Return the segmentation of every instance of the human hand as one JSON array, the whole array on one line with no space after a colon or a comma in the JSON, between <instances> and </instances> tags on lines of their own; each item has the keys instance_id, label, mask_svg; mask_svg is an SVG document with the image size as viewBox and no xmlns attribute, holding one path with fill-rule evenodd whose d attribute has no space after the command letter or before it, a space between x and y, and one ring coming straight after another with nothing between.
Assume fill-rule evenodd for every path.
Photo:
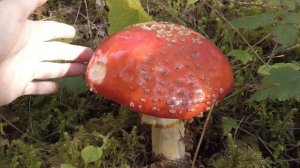
<instances>
[{"instance_id":1,"label":"human hand","mask_svg":"<svg viewBox=\"0 0 300 168\"><path fill-rule=\"evenodd\" d=\"M73 38L75 35L75 29L71 26L65 24L52 21L35 21L27 20L28 16L38 7L48 0L0 0L0 30L1 34L0 39L0 106L11 102L22 95L43 94L49 94L55 92L58 88L58 84L48 79L58 78L66 76L73 76L82 74L85 70L85 66L81 63L89 60L92 54L92 50L86 47L72 45L60 42L48 41L59 38ZM77 63L54 63L53 60L59 60L74 61Z\"/></svg>"}]
</instances>

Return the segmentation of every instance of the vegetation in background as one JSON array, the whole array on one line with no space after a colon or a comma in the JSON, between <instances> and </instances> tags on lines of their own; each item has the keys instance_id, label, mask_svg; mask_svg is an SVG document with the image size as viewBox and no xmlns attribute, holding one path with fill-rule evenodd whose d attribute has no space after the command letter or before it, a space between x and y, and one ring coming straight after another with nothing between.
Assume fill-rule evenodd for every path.
<instances>
[{"instance_id":1,"label":"vegetation in background","mask_svg":"<svg viewBox=\"0 0 300 168\"><path fill-rule=\"evenodd\" d=\"M214 42L228 57L233 69L235 78L235 86L233 91L214 109L197 162L198 165L219 168L223 166L244 168L253 167L297 167L300 163L300 65L300 2L296 0L245 0L241 1L221 0L200 1L196 0L87 0L75 1L49 0L47 4L39 9L32 15L32 19L47 19L65 22L75 26L78 31L78 36L70 43L83 45L95 48L107 35L118 31L131 24L153 20L171 22L185 25L199 32ZM116 167L126 168L131 167L142 167L151 163L149 128L139 123L139 115L88 91L85 85L84 76L59 80L62 88L57 94L49 96L26 96L5 107L0 107L0 165L8 168L15 167L54 167L71 168L75 167L86 168L101 167L105 168ZM206 117L196 120L188 126L187 132L188 142L187 150L193 157Z\"/></svg>"},{"instance_id":2,"label":"vegetation in background","mask_svg":"<svg viewBox=\"0 0 300 168\"><path fill-rule=\"evenodd\" d=\"M228 168L250 168L271 167L269 166L270 162L267 159L263 158L261 152L254 146L250 146L243 141L238 142L234 142L234 141L231 134L227 134L227 147L226 151L218 153L212 156L209 162L210 166L217 168L224 168L224 164Z\"/></svg>"}]
</instances>

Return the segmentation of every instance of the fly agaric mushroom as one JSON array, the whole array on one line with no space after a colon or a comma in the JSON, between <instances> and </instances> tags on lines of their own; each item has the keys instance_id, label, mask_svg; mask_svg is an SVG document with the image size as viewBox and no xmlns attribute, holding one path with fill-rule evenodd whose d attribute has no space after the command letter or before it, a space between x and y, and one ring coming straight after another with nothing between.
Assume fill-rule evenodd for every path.
<instances>
[{"instance_id":1,"label":"fly agaric mushroom","mask_svg":"<svg viewBox=\"0 0 300 168\"><path fill-rule=\"evenodd\" d=\"M233 83L233 74L228 62L222 53L212 42L193 30L180 25L164 22L148 22L134 25L127 28L105 39L95 51L93 56L88 65L86 77L89 88L94 92L106 98L122 104L132 110L142 114L142 122L152 125L152 150L155 156L162 155L167 159L172 160L183 159L185 156L185 146L183 141L185 120L198 116L212 107L213 103L221 101L226 94L231 90Z\"/></svg>"}]
</instances>

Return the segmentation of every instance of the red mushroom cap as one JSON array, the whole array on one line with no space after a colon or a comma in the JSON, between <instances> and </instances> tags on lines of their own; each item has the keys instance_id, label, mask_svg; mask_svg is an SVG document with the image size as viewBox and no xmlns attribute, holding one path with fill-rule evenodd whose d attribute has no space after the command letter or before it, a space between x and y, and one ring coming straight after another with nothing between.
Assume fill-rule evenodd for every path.
<instances>
[{"instance_id":1,"label":"red mushroom cap","mask_svg":"<svg viewBox=\"0 0 300 168\"><path fill-rule=\"evenodd\" d=\"M211 108L215 99L218 103L230 91L233 85L233 74L228 62L222 53L212 42L193 30L180 25L164 22L150 22L133 25L105 39L95 51L93 56L88 65L86 79L91 90L106 98L119 103L134 111L145 114L161 118L168 118L189 119Z\"/></svg>"}]
</instances>

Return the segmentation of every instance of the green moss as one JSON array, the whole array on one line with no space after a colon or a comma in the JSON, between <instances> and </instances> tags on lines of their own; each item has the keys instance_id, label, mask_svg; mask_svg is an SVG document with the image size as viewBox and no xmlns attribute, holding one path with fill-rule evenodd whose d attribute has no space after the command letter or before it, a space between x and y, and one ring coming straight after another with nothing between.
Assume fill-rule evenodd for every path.
<instances>
[{"instance_id":1,"label":"green moss","mask_svg":"<svg viewBox=\"0 0 300 168\"><path fill-rule=\"evenodd\" d=\"M63 89L58 94L50 96L30 96L22 97L7 107L0 107L1 116L0 125L0 165L5 168L18 167L58 167L62 165L71 165L75 167L127 167L142 167L149 163L151 141L149 129L139 124L139 115L117 104L89 92L75 93L70 93ZM299 128L300 122L299 101L293 100L282 102L269 100L258 102L251 102L247 101L261 81L261 76L258 75L257 70L262 64L253 56L253 60L243 64L232 58L228 58L235 75L235 85L234 89L227 98L214 108L213 117L213 126L209 127L205 136L206 146L200 154L204 160L203 164L218 168L226 167L241 168L269 166L278 167L294 167L298 164L292 160L299 157ZM201 1L187 5L188 0L169 0L165 1L157 0L140 0L146 12L152 16L154 20L167 21L188 26L208 37L220 47L225 54L237 49L246 51L253 55L252 47L258 55L271 65L282 62L300 62L298 44L287 49L277 44L272 34L273 24L250 30L239 29L239 34L226 22L239 17L267 13L273 13L277 16L273 25L278 25L288 11L296 13L300 10L299 4L292 8L291 1L280 1L284 3L278 6L269 4L266 0L257 0L245 3L241 2L212 0L206 4ZM74 25L78 31L77 37L73 40L68 42L95 48L106 35L109 26L108 17L109 10L105 4L104 0L96 1L92 0L80 1L49 0L42 10L30 18L37 19L48 19L60 21ZM82 159L81 152L87 146L99 147L103 149L103 154L98 160L86 165ZM235 135L234 141L229 135L224 148L223 135L224 126L218 118L224 116L229 117L234 121L234 127L228 126L228 132ZM199 136L200 118L190 125L191 137ZM189 151L192 156L197 139L191 138ZM249 144L248 140L243 138L251 136L255 140ZM242 39L241 35L248 41L246 42Z\"/></svg>"},{"instance_id":2,"label":"green moss","mask_svg":"<svg viewBox=\"0 0 300 168\"><path fill-rule=\"evenodd\" d=\"M223 168L225 164L227 168L262 168L271 167L270 164L270 160L263 158L261 153L257 147L254 147L250 146L244 142L235 142L233 139L231 134L229 134L227 138L227 147L225 151L214 155L210 160L209 163L211 167L218 168Z\"/></svg>"},{"instance_id":3,"label":"green moss","mask_svg":"<svg viewBox=\"0 0 300 168\"><path fill-rule=\"evenodd\" d=\"M2 150L0 154L0 163L1 167L6 168L38 168L42 166L42 158L43 156L41 150L33 145L34 144L26 143L21 140L14 140L8 145L6 150Z\"/></svg>"}]
</instances>

